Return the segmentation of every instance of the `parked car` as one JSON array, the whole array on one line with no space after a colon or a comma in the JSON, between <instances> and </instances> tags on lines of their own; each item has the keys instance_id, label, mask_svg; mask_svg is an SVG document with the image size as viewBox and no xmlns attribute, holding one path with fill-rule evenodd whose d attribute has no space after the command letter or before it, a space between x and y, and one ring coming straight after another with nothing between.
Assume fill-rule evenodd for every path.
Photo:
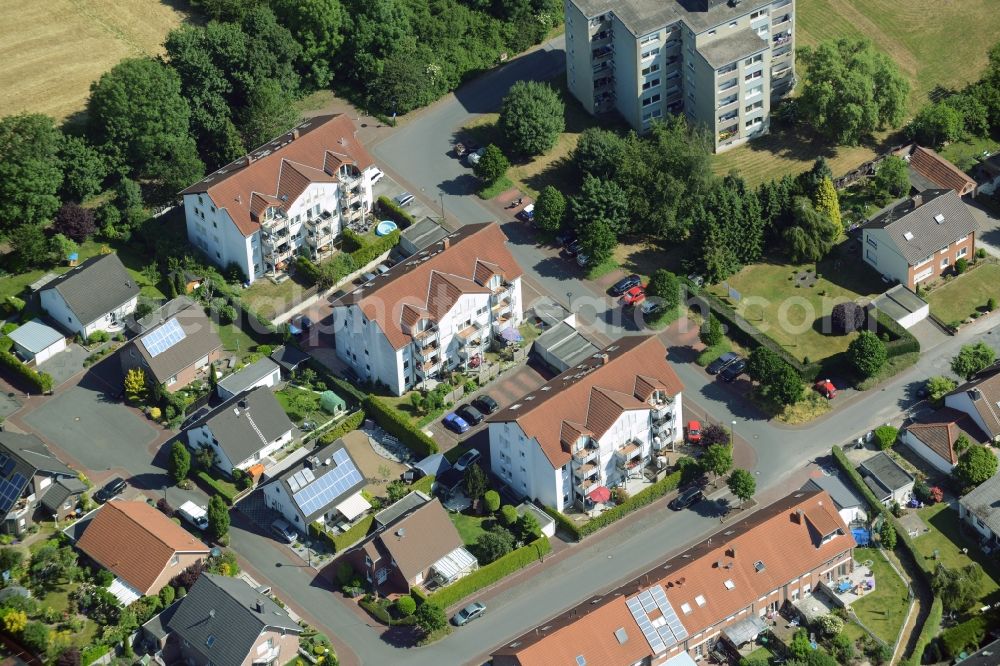
<instances>
[{"instance_id":1,"label":"parked car","mask_svg":"<svg viewBox=\"0 0 1000 666\"><path fill-rule=\"evenodd\" d=\"M304 432L309 432L315 430L317 427L317 423L313 421L308 421L308 420L301 423L300 430Z\"/></svg>"},{"instance_id":2,"label":"parked car","mask_svg":"<svg viewBox=\"0 0 1000 666\"><path fill-rule=\"evenodd\" d=\"M383 263L376 266L376 272L380 275L387 273L391 267Z\"/></svg>"},{"instance_id":3,"label":"parked car","mask_svg":"<svg viewBox=\"0 0 1000 666\"><path fill-rule=\"evenodd\" d=\"M833 399L837 394L837 389L830 379L826 379L815 382L814 389L827 399Z\"/></svg>"},{"instance_id":4,"label":"parked car","mask_svg":"<svg viewBox=\"0 0 1000 666\"><path fill-rule=\"evenodd\" d=\"M127 483L122 477L115 477L107 483L94 494L93 499L99 503L104 503L113 499L122 493L127 487Z\"/></svg>"},{"instance_id":5,"label":"parked car","mask_svg":"<svg viewBox=\"0 0 1000 666\"><path fill-rule=\"evenodd\" d=\"M460 416L455 413L448 413L443 419L443 423L445 427L459 434L467 432L470 428L469 424Z\"/></svg>"},{"instance_id":6,"label":"parked car","mask_svg":"<svg viewBox=\"0 0 1000 666\"><path fill-rule=\"evenodd\" d=\"M372 167L372 174L370 180L371 185L375 185L378 181L382 179L385 175L383 171L377 167Z\"/></svg>"},{"instance_id":7,"label":"parked car","mask_svg":"<svg viewBox=\"0 0 1000 666\"><path fill-rule=\"evenodd\" d=\"M658 312L662 309L662 304L658 301L647 299L642 302L641 309L642 314L647 315L653 314Z\"/></svg>"},{"instance_id":8,"label":"parked car","mask_svg":"<svg viewBox=\"0 0 1000 666\"><path fill-rule=\"evenodd\" d=\"M589 257L581 252L576 255L576 262L578 266L582 268L587 266L589 263Z\"/></svg>"},{"instance_id":9,"label":"parked car","mask_svg":"<svg viewBox=\"0 0 1000 666\"><path fill-rule=\"evenodd\" d=\"M740 358L731 363L719 373L719 378L726 382L731 382L733 381L745 372L747 362L742 358Z\"/></svg>"},{"instance_id":10,"label":"parked car","mask_svg":"<svg viewBox=\"0 0 1000 666\"><path fill-rule=\"evenodd\" d=\"M283 519L276 519L271 526L271 531L278 539L290 544L295 542L297 539L297 534L295 531L287 521Z\"/></svg>"},{"instance_id":11,"label":"parked car","mask_svg":"<svg viewBox=\"0 0 1000 666\"><path fill-rule=\"evenodd\" d=\"M718 374L730 364L731 364L741 357L735 352L728 352L723 354L709 364L706 369L709 374Z\"/></svg>"},{"instance_id":12,"label":"parked car","mask_svg":"<svg viewBox=\"0 0 1000 666\"><path fill-rule=\"evenodd\" d=\"M473 166L477 165L481 158L485 153L486 148L478 148L480 149L468 153L466 159L469 166Z\"/></svg>"},{"instance_id":13,"label":"parked car","mask_svg":"<svg viewBox=\"0 0 1000 666\"><path fill-rule=\"evenodd\" d=\"M480 423L484 420L483 414L475 407L471 404L460 406L456 411L457 414L472 426L478 425Z\"/></svg>"},{"instance_id":14,"label":"parked car","mask_svg":"<svg viewBox=\"0 0 1000 666\"><path fill-rule=\"evenodd\" d=\"M180 506L177 511L178 515L192 525L199 529L204 530L208 528L208 523L207 510L191 501L187 501Z\"/></svg>"},{"instance_id":15,"label":"parked car","mask_svg":"<svg viewBox=\"0 0 1000 666\"><path fill-rule=\"evenodd\" d=\"M362 275L362 283L366 283L376 279L377 275L372 272L367 272Z\"/></svg>"},{"instance_id":16,"label":"parked car","mask_svg":"<svg viewBox=\"0 0 1000 666\"><path fill-rule=\"evenodd\" d=\"M529 202L522 210L515 214L515 217L525 222L532 222L534 218L534 204Z\"/></svg>"},{"instance_id":17,"label":"parked car","mask_svg":"<svg viewBox=\"0 0 1000 666\"><path fill-rule=\"evenodd\" d=\"M407 206L415 200L415 198L413 194L406 192L401 194L394 197L393 200L398 206L403 207Z\"/></svg>"},{"instance_id":18,"label":"parked car","mask_svg":"<svg viewBox=\"0 0 1000 666\"><path fill-rule=\"evenodd\" d=\"M453 616L452 621L455 626L462 626L473 620L478 618L485 614L486 610L486 606L479 602L473 602L460 610Z\"/></svg>"},{"instance_id":19,"label":"parked car","mask_svg":"<svg viewBox=\"0 0 1000 666\"><path fill-rule=\"evenodd\" d=\"M464 472L474 464L479 461L481 455L478 449L471 449L465 453L454 463L453 468L459 472Z\"/></svg>"},{"instance_id":20,"label":"parked car","mask_svg":"<svg viewBox=\"0 0 1000 666\"><path fill-rule=\"evenodd\" d=\"M695 486L687 489L683 491L669 503L669 508L675 511L680 511L705 498L704 497L702 489Z\"/></svg>"},{"instance_id":21,"label":"parked car","mask_svg":"<svg viewBox=\"0 0 1000 666\"><path fill-rule=\"evenodd\" d=\"M492 414L499 410L499 405L492 397L487 394L482 394L471 403L482 413L487 415Z\"/></svg>"},{"instance_id":22,"label":"parked car","mask_svg":"<svg viewBox=\"0 0 1000 666\"><path fill-rule=\"evenodd\" d=\"M625 307L634 306L644 301L646 296L644 288L641 286L634 286L624 293L620 300L621 304Z\"/></svg>"},{"instance_id":23,"label":"parked car","mask_svg":"<svg viewBox=\"0 0 1000 666\"><path fill-rule=\"evenodd\" d=\"M565 230L558 233L555 238L556 241L560 247L565 248L577 240L576 232L571 230Z\"/></svg>"},{"instance_id":24,"label":"parked car","mask_svg":"<svg viewBox=\"0 0 1000 666\"><path fill-rule=\"evenodd\" d=\"M702 276L692 273L687 276L688 279L698 287L702 287L704 284L704 279Z\"/></svg>"},{"instance_id":25,"label":"parked car","mask_svg":"<svg viewBox=\"0 0 1000 666\"><path fill-rule=\"evenodd\" d=\"M700 422L696 420L692 420L688 422L687 429L687 439L689 443L696 444L701 441L701 429Z\"/></svg>"},{"instance_id":26,"label":"parked car","mask_svg":"<svg viewBox=\"0 0 1000 666\"><path fill-rule=\"evenodd\" d=\"M565 249L565 253L570 257L576 257L580 250L580 242L578 239L572 241Z\"/></svg>"},{"instance_id":27,"label":"parked car","mask_svg":"<svg viewBox=\"0 0 1000 666\"><path fill-rule=\"evenodd\" d=\"M615 296L620 296L622 295L631 289L641 284L641 280L640 276L636 274L632 274L616 282L610 289L610 293Z\"/></svg>"},{"instance_id":28,"label":"parked car","mask_svg":"<svg viewBox=\"0 0 1000 666\"><path fill-rule=\"evenodd\" d=\"M460 158L479 149L480 148L476 142L466 139L461 142L456 143L454 147L455 156Z\"/></svg>"}]
</instances>

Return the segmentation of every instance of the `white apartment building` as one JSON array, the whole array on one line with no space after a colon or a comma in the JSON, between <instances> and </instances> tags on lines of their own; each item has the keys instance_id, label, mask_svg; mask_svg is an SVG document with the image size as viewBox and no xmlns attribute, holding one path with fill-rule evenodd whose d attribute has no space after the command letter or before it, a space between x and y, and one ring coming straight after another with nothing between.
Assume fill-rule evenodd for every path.
<instances>
[{"instance_id":1,"label":"white apartment building","mask_svg":"<svg viewBox=\"0 0 1000 666\"><path fill-rule=\"evenodd\" d=\"M653 122L669 113L684 114L692 124L705 126L711 131L716 152L725 151L767 131L771 103L793 91L795 0L565 0L567 86L588 111L596 115L616 111L637 131L647 131Z\"/></svg>"},{"instance_id":2,"label":"white apartment building","mask_svg":"<svg viewBox=\"0 0 1000 666\"><path fill-rule=\"evenodd\" d=\"M372 189L373 159L355 137L356 130L350 118L344 115L327 115L312 118L245 156L211 174L182 192L189 241L221 268L238 265L249 283L263 276L282 274L301 252L316 261L329 257L334 251L333 243L348 222L361 219L372 210Z\"/></svg>"},{"instance_id":3,"label":"white apartment building","mask_svg":"<svg viewBox=\"0 0 1000 666\"><path fill-rule=\"evenodd\" d=\"M436 377L444 370L476 368L484 361L484 354L494 342L499 344L506 329L515 331L522 321L521 269L506 246L507 238L495 222L464 226L342 297L332 305L336 354L364 380L381 383L398 396L419 385L423 380Z\"/></svg>"},{"instance_id":4,"label":"white apartment building","mask_svg":"<svg viewBox=\"0 0 1000 666\"><path fill-rule=\"evenodd\" d=\"M489 419L491 470L515 491L562 512L570 506L586 507L596 489L622 485L630 475L639 474L662 450L682 441L682 384L667 360L667 350L655 336L627 336L552 379L540 388L524 396Z\"/></svg>"}]
</instances>

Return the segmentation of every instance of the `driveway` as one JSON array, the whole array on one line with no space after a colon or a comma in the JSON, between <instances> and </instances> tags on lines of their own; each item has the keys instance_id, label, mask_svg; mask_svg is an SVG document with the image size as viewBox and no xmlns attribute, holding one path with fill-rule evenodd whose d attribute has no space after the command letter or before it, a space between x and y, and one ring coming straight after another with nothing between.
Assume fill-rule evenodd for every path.
<instances>
[{"instance_id":1,"label":"driveway","mask_svg":"<svg viewBox=\"0 0 1000 666\"><path fill-rule=\"evenodd\" d=\"M58 387L76 375L84 369L84 360L91 354L77 343L70 343L64 351L59 353L37 366L39 371L48 373L53 379L53 387Z\"/></svg>"},{"instance_id":2,"label":"driveway","mask_svg":"<svg viewBox=\"0 0 1000 666\"><path fill-rule=\"evenodd\" d=\"M922 353L926 353L946 341L951 335L943 330L929 318L927 318L910 328L909 332L915 336L919 342Z\"/></svg>"},{"instance_id":3,"label":"driveway","mask_svg":"<svg viewBox=\"0 0 1000 666\"><path fill-rule=\"evenodd\" d=\"M979 230L976 236L977 247L983 247L992 255L1000 257L1000 220L990 211L977 202L973 200L965 203L979 226Z\"/></svg>"}]
</instances>

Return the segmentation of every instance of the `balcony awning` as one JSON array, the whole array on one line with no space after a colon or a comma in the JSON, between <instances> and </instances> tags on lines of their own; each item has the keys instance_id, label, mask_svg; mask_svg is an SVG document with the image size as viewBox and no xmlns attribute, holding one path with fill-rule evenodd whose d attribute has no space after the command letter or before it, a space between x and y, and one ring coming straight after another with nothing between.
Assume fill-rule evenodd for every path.
<instances>
[{"instance_id":1,"label":"balcony awning","mask_svg":"<svg viewBox=\"0 0 1000 666\"><path fill-rule=\"evenodd\" d=\"M359 492L335 506L337 511L341 513L348 521L352 521L372 507L369 503Z\"/></svg>"},{"instance_id":2,"label":"balcony awning","mask_svg":"<svg viewBox=\"0 0 1000 666\"><path fill-rule=\"evenodd\" d=\"M766 630L766 626L763 620L756 616L751 616L724 629L723 633L737 648L755 639Z\"/></svg>"},{"instance_id":3,"label":"balcony awning","mask_svg":"<svg viewBox=\"0 0 1000 666\"><path fill-rule=\"evenodd\" d=\"M447 583L452 582L478 568L478 562L476 558L463 547L458 547L432 565L433 570Z\"/></svg>"},{"instance_id":4,"label":"balcony awning","mask_svg":"<svg viewBox=\"0 0 1000 666\"><path fill-rule=\"evenodd\" d=\"M514 327L510 326L501 331L500 335L502 339L510 343L520 342L523 338L519 332Z\"/></svg>"},{"instance_id":5,"label":"balcony awning","mask_svg":"<svg viewBox=\"0 0 1000 666\"><path fill-rule=\"evenodd\" d=\"M142 593L137 590L120 578L116 578L108 588L108 592L117 598L125 607L142 597Z\"/></svg>"},{"instance_id":6,"label":"balcony awning","mask_svg":"<svg viewBox=\"0 0 1000 666\"><path fill-rule=\"evenodd\" d=\"M610 500L611 494L610 490L605 486L602 485L597 487L588 493L588 498L597 503L604 503Z\"/></svg>"}]
</instances>

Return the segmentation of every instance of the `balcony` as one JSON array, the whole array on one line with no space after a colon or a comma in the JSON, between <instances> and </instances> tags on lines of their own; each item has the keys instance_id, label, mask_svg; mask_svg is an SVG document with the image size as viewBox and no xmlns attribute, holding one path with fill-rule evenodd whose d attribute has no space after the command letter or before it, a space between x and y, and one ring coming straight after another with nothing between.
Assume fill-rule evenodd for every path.
<instances>
[{"instance_id":1,"label":"balcony","mask_svg":"<svg viewBox=\"0 0 1000 666\"><path fill-rule=\"evenodd\" d=\"M614 47L610 45L607 45L592 49L592 61L596 63L602 61L611 59L614 55Z\"/></svg>"},{"instance_id":2,"label":"balcony","mask_svg":"<svg viewBox=\"0 0 1000 666\"><path fill-rule=\"evenodd\" d=\"M738 94L733 94L719 101L717 108L720 110L731 105L736 103L738 100Z\"/></svg>"},{"instance_id":3,"label":"balcony","mask_svg":"<svg viewBox=\"0 0 1000 666\"><path fill-rule=\"evenodd\" d=\"M787 23L791 20L791 14L790 13L780 16L776 17L772 23L772 27L782 26Z\"/></svg>"},{"instance_id":4,"label":"balcony","mask_svg":"<svg viewBox=\"0 0 1000 666\"><path fill-rule=\"evenodd\" d=\"M720 115L718 119L720 123L729 121L737 118L738 114L738 110L733 110L723 115Z\"/></svg>"},{"instance_id":5,"label":"balcony","mask_svg":"<svg viewBox=\"0 0 1000 666\"><path fill-rule=\"evenodd\" d=\"M284 214L279 212L274 214L271 218L264 220L261 224L261 228L264 233L268 232L275 233L283 230L287 231L290 223L288 218Z\"/></svg>"},{"instance_id":6,"label":"balcony","mask_svg":"<svg viewBox=\"0 0 1000 666\"><path fill-rule=\"evenodd\" d=\"M618 460L619 467L630 468L635 467L639 462L642 452L642 444L633 440L615 450L615 455Z\"/></svg>"},{"instance_id":7,"label":"balcony","mask_svg":"<svg viewBox=\"0 0 1000 666\"><path fill-rule=\"evenodd\" d=\"M425 378L434 374L442 366L442 358L438 356L425 362L416 364L415 369L416 375L421 378Z\"/></svg>"},{"instance_id":8,"label":"balcony","mask_svg":"<svg viewBox=\"0 0 1000 666\"><path fill-rule=\"evenodd\" d=\"M504 298L504 299L493 305L491 309L494 317L498 317L505 313L510 315L512 306L512 301L508 298Z\"/></svg>"},{"instance_id":9,"label":"balcony","mask_svg":"<svg viewBox=\"0 0 1000 666\"><path fill-rule=\"evenodd\" d=\"M276 645L265 652L256 654L253 658L252 664L257 665L263 665L270 664L280 657L280 647Z\"/></svg>"},{"instance_id":10,"label":"balcony","mask_svg":"<svg viewBox=\"0 0 1000 666\"><path fill-rule=\"evenodd\" d=\"M772 41L772 46L780 46L789 43L791 40L791 32L784 32L773 36Z\"/></svg>"},{"instance_id":11,"label":"balcony","mask_svg":"<svg viewBox=\"0 0 1000 666\"><path fill-rule=\"evenodd\" d=\"M673 420L674 414L673 406L675 401L671 400L652 401L650 413L651 418L654 423L669 422Z\"/></svg>"},{"instance_id":12,"label":"balcony","mask_svg":"<svg viewBox=\"0 0 1000 666\"><path fill-rule=\"evenodd\" d=\"M599 485L597 479L584 479L578 483L574 486L577 493L584 496L592 490L595 486Z\"/></svg>"},{"instance_id":13,"label":"balcony","mask_svg":"<svg viewBox=\"0 0 1000 666\"><path fill-rule=\"evenodd\" d=\"M737 86L738 82L737 78L734 78L720 85L717 92L723 92Z\"/></svg>"},{"instance_id":14,"label":"balcony","mask_svg":"<svg viewBox=\"0 0 1000 666\"><path fill-rule=\"evenodd\" d=\"M572 454L574 462L579 465L584 465L596 460L600 450L589 441L586 445L580 448Z\"/></svg>"},{"instance_id":15,"label":"balcony","mask_svg":"<svg viewBox=\"0 0 1000 666\"><path fill-rule=\"evenodd\" d=\"M333 212L324 210L319 215L308 217L305 221L306 227L314 227L322 223L326 223L333 219L334 214Z\"/></svg>"},{"instance_id":16,"label":"balcony","mask_svg":"<svg viewBox=\"0 0 1000 666\"><path fill-rule=\"evenodd\" d=\"M772 64L774 64L776 60L784 58L792 54L792 48L790 44L779 48L775 48L772 52Z\"/></svg>"},{"instance_id":17,"label":"balcony","mask_svg":"<svg viewBox=\"0 0 1000 666\"><path fill-rule=\"evenodd\" d=\"M436 339L425 346L416 348L413 355L422 362L427 362L433 359L433 358L440 349Z\"/></svg>"},{"instance_id":18,"label":"balcony","mask_svg":"<svg viewBox=\"0 0 1000 666\"><path fill-rule=\"evenodd\" d=\"M610 43L613 38L613 31L609 28L594 33L591 37L591 43L593 47L601 46Z\"/></svg>"},{"instance_id":19,"label":"balcony","mask_svg":"<svg viewBox=\"0 0 1000 666\"><path fill-rule=\"evenodd\" d=\"M595 76L606 72L613 73L614 71L614 66L613 62L606 60L599 63L595 63L593 67L593 72Z\"/></svg>"},{"instance_id":20,"label":"balcony","mask_svg":"<svg viewBox=\"0 0 1000 666\"><path fill-rule=\"evenodd\" d=\"M718 141L722 142L730 139L736 136L738 132L738 127L732 127L725 130L720 131L718 135Z\"/></svg>"},{"instance_id":21,"label":"balcony","mask_svg":"<svg viewBox=\"0 0 1000 666\"><path fill-rule=\"evenodd\" d=\"M576 478L583 479L587 479L596 475L599 469L598 465L593 462L588 462L574 468L573 473Z\"/></svg>"},{"instance_id":22,"label":"balcony","mask_svg":"<svg viewBox=\"0 0 1000 666\"><path fill-rule=\"evenodd\" d=\"M509 326L513 316L509 314L501 314L494 318L493 325L494 333L498 334L500 333Z\"/></svg>"},{"instance_id":23,"label":"balcony","mask_svg":"<svg viewBox=\"0 0 1000 666\"><path fill-rule=\"evenodd\" d=\"M440 337L438 328L435 326L431 326L420 331L413 333L414 340L418 347L427 345L438 342Z\"/></svg>"},{"instance_id":24,"label":"balcony","mask_svg":"<svg viewBox=\"0 0 1000 666\"><path fill-rule=\"evenodd\" d=\"M615 84L615 80L614 76L602 76L594 80L594 88L595 92L607 89L613 89Z\"/></svg>"},{"instance_id":25,"label":"balcony","mask_svg":"<svg viewBox=\"0 0 1000 666\"><path fill-rule=\"evenodd\" d=\"M722 75L732 72L736 71L737 65L735 62L728 65L717 70L717 74Z\"/></svg>"}]
</instances>

